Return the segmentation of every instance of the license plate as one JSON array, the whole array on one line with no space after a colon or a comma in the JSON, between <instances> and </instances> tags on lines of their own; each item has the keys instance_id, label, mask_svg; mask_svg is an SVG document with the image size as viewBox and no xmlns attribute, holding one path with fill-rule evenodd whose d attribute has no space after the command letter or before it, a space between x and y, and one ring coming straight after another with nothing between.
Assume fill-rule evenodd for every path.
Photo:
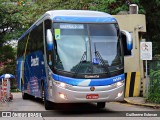
<instances>
[{"instance_id":1,"label":"license plate","mask_svg":"<svg viewBox=\"0 0 160 120\"><path fill-rule=\"evenodd\" d=\"M99 95L97 94L87 94L86 97L86 99L98 99L99 97Z\"/></svg>"}]
</instances>

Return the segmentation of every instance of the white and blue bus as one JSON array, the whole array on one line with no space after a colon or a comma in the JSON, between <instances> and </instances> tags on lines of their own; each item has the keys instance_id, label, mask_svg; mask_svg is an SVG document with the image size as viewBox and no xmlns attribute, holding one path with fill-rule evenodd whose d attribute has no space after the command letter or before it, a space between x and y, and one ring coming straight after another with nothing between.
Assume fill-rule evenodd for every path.
<instances>
[{"instance_id":1,"label":"white and blue bus","mask_svg":"<svg viewBox=\"0 0 160 120\"><path fill-rule=\"evenodd\" d=\"M127 49L129 52L132 48L132 40L130 34L126 31L120 31L117 21L115 18L108 14L103 12L83 10L54 10L52 11L48 11L39 19L19 38L17 52L17 69L16 67L18 85L18 89L22 91L22 95L23 99L27 98L31 95L40 98L44 101L44 105L46 109L50 109L52 103L79 103L90 102L97 103L98 108L105 108L105 102L114 101L123 101L124 97L125 80L124 71L124 61L123 48ZM123 42L122 38L125 38L127 42Z\"/></svg>"}]
</instances>

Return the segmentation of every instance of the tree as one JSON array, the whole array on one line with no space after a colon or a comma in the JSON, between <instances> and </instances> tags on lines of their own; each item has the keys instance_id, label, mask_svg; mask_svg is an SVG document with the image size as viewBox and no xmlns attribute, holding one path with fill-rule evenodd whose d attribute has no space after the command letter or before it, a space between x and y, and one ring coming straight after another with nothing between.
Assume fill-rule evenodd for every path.
<instances>
[{"instance_id":1,"label":"tree","mask_svg":"<svg viewBox=\"0 0 160 120\"><path fill-rule=\"evenodd\" d=\"M13 4L11 4L7 3L11 1L8 0L5 0L0 2L0 63L4 65L0 67L0 74L7 73L5 72L11 73L15 73L15 61L16 53L14 48L11 47L13 46L6 44L9 41L17 39L18 36L20 36L24 30L25 29L21 27L23 26L22 18L23 20L23 16L21 16L21 9L17 8L17 6Z\"/></svg>"},{"instance_id":2,"label":"tree","mask_svg":"<svg viewBox=\"0 0 160 120\"><path fill-rule=\"evenodd\" d=\"M160 46L159 48L160 44L160 40L159 42L160 35L159 30L160 32L160 13L158 12L160 9L160 1L158 0L154 0L150 1L146 0L141 0L140 3L141 4L142 4L146 12L146 19L147 23L146 24L147 28L147 32L146 37L147 41L152 41L153 43L153 56L158 54L159 56Z\"/></svg>"},{"instance_id":3,"label":"tree","mask_svg":"<svg viewBox=\"0 0 160 120\"><path fill-rule=\"evenodd\" d=\"M3 64L3 66L1 66L0 73L0 74L9 73L15 74L15 63L16 65L15 58L15 52L14 48L13 48L9 45L5 45L4 47L0 47L0 55L1 61Z\"/></svg>"}]
</instances>

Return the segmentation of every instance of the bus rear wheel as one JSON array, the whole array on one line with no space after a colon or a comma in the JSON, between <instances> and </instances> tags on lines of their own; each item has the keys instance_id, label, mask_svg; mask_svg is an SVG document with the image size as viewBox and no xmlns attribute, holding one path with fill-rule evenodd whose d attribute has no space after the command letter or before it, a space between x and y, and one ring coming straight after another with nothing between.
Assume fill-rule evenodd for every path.
<instances>
[{"instance_id":1,"label":"bus rear wheel","mask_svg":"<svg viewBox=\"0 0 160 120\"><path fill-rule=\"evenodd\" d=\"M105 102L98 102L97 104L97 108L105 108Z\"/></svg>"},{"instance_id":2,"label":"bus rear wheel","mask_svg":"<svg viewBox=\"0 0 160 120\"><path fill-rule=\"evenodd\" d=\"M29 99L29 95L28 94L24 92L24 85L22 83L21 85L22 97L22 99Z\"/></svg>"},{"instance_id":3,"label":"bus rear wheel","mask_svg":"<svg viewBox=\"0 0 160 120\"><path fill-rule=\"evenodd\" d=\"M29 96L26 92L25 94L22 90L22 98L25 99L29 99Z\"/></svg>"}]
</instances>

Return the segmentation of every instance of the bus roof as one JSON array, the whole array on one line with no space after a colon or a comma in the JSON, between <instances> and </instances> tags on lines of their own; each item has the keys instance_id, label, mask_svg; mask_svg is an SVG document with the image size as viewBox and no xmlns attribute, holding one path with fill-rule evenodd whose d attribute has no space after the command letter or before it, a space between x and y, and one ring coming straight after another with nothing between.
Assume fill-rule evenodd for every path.
<instances>
[{"instance_id":1,"label":"bus roof","mask_svg":"<svg viewBox=\"0 0 160 120\"><path fill-rule=\"evenodd\" d=\"M115 18L109 14L104 12L97 11L85 10L51 10L49 11L48 11L43 15L28 29L19 39L20 40L22 38L38 25L38 24L42 22L45 17L48 17L53 20L51 21L58 22L88 22L86 23L95 22L101 22L99 23L106 22L115 22L113 23L117 22ZM93 19L90 19L91 18Z\"/></svg>"},{"instance_id":2,"label":"bus roof","mask_svg":"<svg viewBox=\"0 0 160 120\"><path fill-rule=\"evenodd\" d=\"M114 18L109 14L102 12L97 11L81 10L55 10L51 11L46 12L45 16L46 15L49 15L53 21L54 22L71 22L76 23L74 22L81 23L98 23L109 22L107 23L112 22L116 22L115 18Z\"/></svg>"},{"instance_id":3,"label":"bus roof","mask_svg":"<svg viewBox=\"0 0 160 120\"><path fill-rule=\"evenodd\" d=\"M53 18L57 16L69 16L84 17L112 17L110 14L102 12L97 11L85 10L50 10L52 11L48 11L44 14L48 14L52 17L50 18Z\"/></svg>"}]
</instances>

